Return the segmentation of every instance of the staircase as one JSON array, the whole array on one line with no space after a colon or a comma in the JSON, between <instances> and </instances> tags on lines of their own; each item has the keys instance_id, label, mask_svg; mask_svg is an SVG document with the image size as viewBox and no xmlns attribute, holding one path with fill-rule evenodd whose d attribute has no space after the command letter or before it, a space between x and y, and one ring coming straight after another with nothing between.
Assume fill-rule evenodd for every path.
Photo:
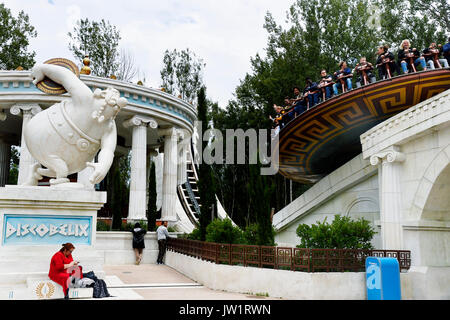
<instances>
[{"instance_id":1,"label":"staircase","mask_svg":"<svg viewBox=\"0 0 450 320\"><path fill-rule=\"evenodd\" d=\"M188 152L186 165L187 179L185 183L178 185L177 190L178 196L181 203L185 211L187 216L191 222L194 226L198 226L198 222L200 215L200 209L201 205L197 182L198 180L197 170L196 166L193 161L193 155L192 144L191 146L191 150Z\"/></svg>"}]
</instances>

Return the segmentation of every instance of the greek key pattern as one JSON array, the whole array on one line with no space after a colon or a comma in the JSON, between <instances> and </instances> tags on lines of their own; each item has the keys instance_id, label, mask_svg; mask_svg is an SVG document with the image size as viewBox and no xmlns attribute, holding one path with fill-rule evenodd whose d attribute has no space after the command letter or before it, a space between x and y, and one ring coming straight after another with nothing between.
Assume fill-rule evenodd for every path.
<instances>
[{"instance_id":1,"label":"greek key pattern","mask_svg":"<svg viewBox=\"0 0 450 320\"><path fill-rule=\"evenodd\" d=\"M280 131L279 142L279 172L288 178L303 183L313 183L360 153L361 149L359 136L372 127L399 113L450 88L450 69L437 69L435 70L407 74L359 88L332 98L307 111L290 122Z\"/></svg>"}]
</instances>

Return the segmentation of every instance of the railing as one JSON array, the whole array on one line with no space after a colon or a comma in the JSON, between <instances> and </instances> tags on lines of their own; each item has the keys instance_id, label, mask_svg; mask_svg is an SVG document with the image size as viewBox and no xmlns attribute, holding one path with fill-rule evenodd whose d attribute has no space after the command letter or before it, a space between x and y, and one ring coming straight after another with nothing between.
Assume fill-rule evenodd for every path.
<instances>
[{"instance_id":1,"label":"railing","mask_svg":"<svg viewBox=\"0 0 450 320\"><path fill-rule=\"evenodd\" d=\"M404 250L375 250L353 249L313 249L280 247L247 245L227 244L215 243L184 239L170 238L167 244L167 249L172 251L219 264L250 266L262 268L284 269L285 270L311 272L361 272L365 271L365 261L366 257L391 257L398 259L400 271L408 271L411 265L411 252Z\"/></svg>"}]
</instances>

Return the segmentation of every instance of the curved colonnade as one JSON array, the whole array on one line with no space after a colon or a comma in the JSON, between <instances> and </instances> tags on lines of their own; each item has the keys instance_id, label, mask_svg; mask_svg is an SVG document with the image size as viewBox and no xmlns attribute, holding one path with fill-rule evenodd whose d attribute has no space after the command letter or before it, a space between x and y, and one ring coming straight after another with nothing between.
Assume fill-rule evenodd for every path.
<instances>
[{"instance_id":1,"label":"curved colonnade","mask_svg":"<svg viewBox=\"0 0 450 320\"><path fill-rule=\"evenodd\" d=\"M196 109L193 105L162 91L116 80L81 74L80 78L92 91L97 88L104 89L110 86L118 90L121 96L127 99L128 103L117 116L116 121L118 136L114 165L117 165L117 159L131 151L131 170L128 221L146 220L147 191L150 163L155 162L157 172L157 186L158 194L157 207L161 209L161 219L168 220L171 225L175 225L179 231L191 232L199 218L185 208L190 205L182 202L188 201L188 197L182 197L178 190L188 179L186 166L192 159L191 138L194 131L194 124L197 118ZM0 71L0 187L6 185L9 168L11 145L21 145L18 185L27 177L29 166L35 161L28 152L22 136L22 128L34 115L56 103L69 98L70 94L50 95L39 91L32 82L30 71ZM88 188L96 188L88 182L91 168L85 168L76 178L78 182L82 183Z\"/></svg>"}]
</instances>

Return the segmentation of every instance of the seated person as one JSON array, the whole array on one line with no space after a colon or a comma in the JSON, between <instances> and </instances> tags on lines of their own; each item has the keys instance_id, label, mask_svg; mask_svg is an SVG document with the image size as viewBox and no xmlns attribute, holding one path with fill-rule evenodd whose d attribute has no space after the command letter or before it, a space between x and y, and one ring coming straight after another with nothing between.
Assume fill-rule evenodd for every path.
<instances>
[{"instance_id":1,"label":"seated person","mask_svg":"<svg viewBox=\"0 0 450 320\"><path fill-rule=\"evenodd\" d=\"M429 47L424 49L423 51L423 55L425 58L426 62L428 66L431 70L435 69L434 56L434 55L431 50L438 50L438 60L441 66L442 67L447 68L449 65L446 59L444 59L440 57L443 51L443 49L442 45L436 46L436 43L432 42Z\"/></svg>"},{"instance_id":2,"label":"seated person","mask_svg":"<svg viewBox=\"0 0 450 320\"><path fill-rule=\"evenodd\" d=\"M400 73L395 62L395 58L393 53L388 51L390 50L389 49L387 45L383 45L385 46L379 46L377 50L377 54L378 56L376 62L377 67L379 76L380 79L384 79L388 78L388 75L393 76L395 70L399 75ZM386 63L382 63L385 58L390 60L390 62ZM387 68L389 68L389 74L387 69Z\"/></svg>"},{"instance_id":3,"label":"seated person","mask_svg":"<svg viewBox=\"0 0 450 320\"><path fill-rule=\"evenodd\" d=\"M299 88L298 87L294 87L293 91L294 95L294 97L295 98L291 99L292 103L293 108L294 106L295 117L301 114L305 111L306 111L306 101L301 93Z\"/></svg>"},{"instance_id":4,"label":"seated person","mask_svg":"<svg viewBox=\"0 0 450 320\"><path fill-rule=\"evenodd\" d=\"M446 59L449 65L450 65L450 36L448 39L448 43L446 44L442 47L443 51L444 58Z\"/></svg>"},{"instance_id":5,"label":"seated person","mask_svg":"<svg viewBox=\"0 0 450 320\"><path fill-rule=\"evenodd\" d=\"M410 49L410 44L409 40L403 40L401 44L400 48L398 52L398 60L404 74L407 74L412 67L409 61L411 60L405 55L410 53L414 53L413 62L416 67L420 64L421 65L423 70L427 70L425 58L420 56L420 53L416 48Z\"/></svg>"},{"instance_id":6,"label":"seated person","mask_svg":"<svg viewBox=\"0 0 450 320\"><path fill-rule=\"evenodd\" d=\"M356 84L357 88L361 87L362 84L364 84L363 73L364 72L360 69L363 68L366 75L366 79L367 83L373 83L377 80L376 79L372 72L373 68L373 65L369 62L367 62L366 57L360 57L360 62L356 65L354 71L358 72L358 76Z\"/></svg>"},{"instance_id":7,"label":"seated person","mask_svg":"<svg viewBox=\"0 0 450 320\"><path fill-rule=\"evenodd\" d=\"M304 91L304 95L308 100L308 109L314 107L319 101L319 91L317 83L312 81L312 79L308 77L307 79L306 77L306 85Z\"/></svg>"},{"instance_id":8,"label":"seated person","mask_svg":"<svg viewBox=\"0 0 450 320\"><path fill-rule=\"evenodd\" d=\"M328 75L325 69L321 70L321 79L319 82L318 87L320 88L324 87L325 94L323 98L322 97L323 100L331 98L332 94L332 90L330 86L327 86L328 84L333 83L333 80L331 75Z\"/></svg>"},{"instance_id":9,"label":"seated person","mask_svg":"<svg viewBox=\"0 0 450 320\"><path fill-rule=\"evenodd\" d=\"M63 287L63 291L66 299L68 299L69 284L73 282L77 279L83 278L82 269L78 262L73 260L72 253L75 248L72 243L65 243L59 251L53 255L50 264L50 268L48 276L53 281L59 284Z\"/></svg>"},{"instance_id":10,"label":"seated person","mask_svg":"<svg viewBox=\"0 0 450 320\"><path fill-rule=\"evenodd\" d=\"M341 61L339 65L340 69L334 73L335 78L337 82L333 85L333 89L334 95L338 95L338 87L342 87L341 83L339 79L342 77L346 77L345 80L344 80L347 86L347 90L352 90L352 75L353 77L352 71L348 66L347 68L347 64L345 61Z\"/></svg>"},{"instance_id":11,"label":"seated person","mask_svg":"<svg viewBox=\"0 0 450 320\"><path fill-rule=\"evenodd\" d=\"M295 114L294 108L291 101L289 97L285 97L284 102L284 107L283 109L285 113L283 117L284 118L286 119L285 123L287 123L294 118Z\"/></svg>"},{"instance_id":12,"label":"seated person","mask_svg":"<svg viewBox=\"0 0 450 320\"><path fill-rule=\"evenodd\" d=\"M275 118L271 118L273 117L269 115L269 119L273 121L273 123L272 128L276 129L276 132L278 132L281 126L281 129L284 125L283 120L284 111L282 107L275 104L273 106L274 111L275 109L276 114Z\"/></svg>"}]
</instances>

